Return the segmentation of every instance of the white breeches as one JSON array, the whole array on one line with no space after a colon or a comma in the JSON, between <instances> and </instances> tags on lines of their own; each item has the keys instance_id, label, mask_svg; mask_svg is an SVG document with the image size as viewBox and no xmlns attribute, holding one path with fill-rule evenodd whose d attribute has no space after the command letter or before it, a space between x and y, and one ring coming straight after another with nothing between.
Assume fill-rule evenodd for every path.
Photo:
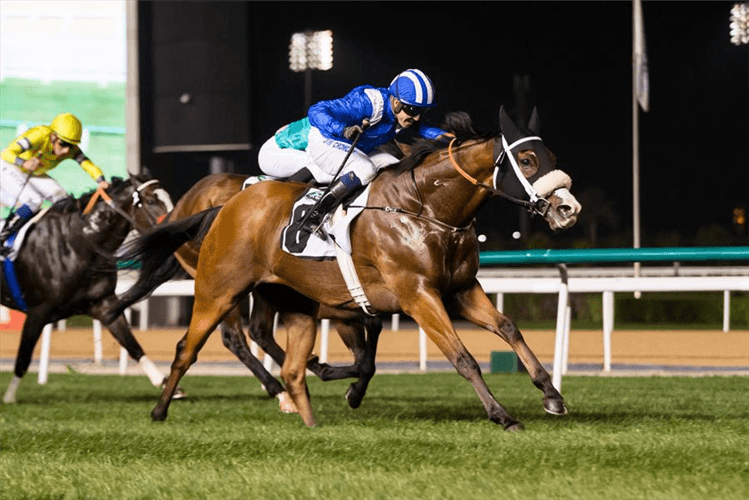
<instances>
[{"instance_id":1,"label":"white breeches","mask_svg":"<svg viewBox=\"0 0 749 500\"><path fill-rule=\"evenodd\" d=\"M308 168L317 182L321 184L328 184L332 182L343 161L351 147L349 143L326 138L313 126L310 130L308 145L306 151L279 148L273 136L262 146L259 155L259 166L264 173L276 177L289 177L304 167ZM376 175L379 169L397 162L397 158L387 153L375 152L370 157L358 149L354 149L340 175L353 171L361 181L362 185L368 184Z\"/></svg>"},{"instance_id":2,"label":"white breeches","mask_svg":"<svg viewBox=\"0 0 749 500\"><path fill-rule=\"evenodd\" d=\"M27 204L32 211L37 211L43 202L47 200L54 202L67 196L67 192L63 189L57 181L48 175L32 176L27 180L28 174L23 172L16 166L5 161L0 161L0 204L14 209L13 204L18 200L17 206Z\"/></svg>"}]
</instances>

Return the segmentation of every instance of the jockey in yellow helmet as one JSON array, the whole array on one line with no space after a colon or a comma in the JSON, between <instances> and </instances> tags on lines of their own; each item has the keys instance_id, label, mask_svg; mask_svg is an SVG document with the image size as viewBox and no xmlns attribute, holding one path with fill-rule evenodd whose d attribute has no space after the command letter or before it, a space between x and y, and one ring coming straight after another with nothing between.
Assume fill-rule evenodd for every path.
<instances>
[{"instance_id":1,"label":"jockey in yellow helmet","mask_svg":"<svg viewBox=\"0 0 749 500\"><path fill-rule=\"evenodd\" d=\"M80 120L70 113L62 113L55 117L50 126L42 125L31 128L16 139L2 151L0 165L0 202L14 210L16 203L21 205L6 224L0 235L2 241L22 226L41 205L46 200L54 202L68 195L57 181L46 174L64 160L73 159L104 189L109 187L101 169L82 152L79 146L81 140L83 128Z\"/></svg>"}]
</instances>

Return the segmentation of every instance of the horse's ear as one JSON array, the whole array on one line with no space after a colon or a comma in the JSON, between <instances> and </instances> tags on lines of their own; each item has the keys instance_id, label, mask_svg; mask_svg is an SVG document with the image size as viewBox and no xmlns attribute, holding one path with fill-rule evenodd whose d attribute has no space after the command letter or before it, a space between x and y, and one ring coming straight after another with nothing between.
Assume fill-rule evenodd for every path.
<instances>
[{"instance_id":1,"label":"horse's ear","mask_svg":"<svg viewBox=\"0 0 749 500\"><path fill-rule=\"evenodd\" d=\"M502 105L499 112L499 117L500 129L503 135L507 137L509 142L513 142L517 137L523 137L518 128L505 110L504 106Z\"/></svg>"},{"instance_id":2,"label":"horse's ear","mask_svg":"<svg viewBox=\"0 0 749 500\"><path fill-rule=\"evenodd\" d=\"M540 134L540 122L538 114L537 107L534 106L530 119L528 123L528 129L535 134L538 135Z\"/></svg>"}]
</instances>

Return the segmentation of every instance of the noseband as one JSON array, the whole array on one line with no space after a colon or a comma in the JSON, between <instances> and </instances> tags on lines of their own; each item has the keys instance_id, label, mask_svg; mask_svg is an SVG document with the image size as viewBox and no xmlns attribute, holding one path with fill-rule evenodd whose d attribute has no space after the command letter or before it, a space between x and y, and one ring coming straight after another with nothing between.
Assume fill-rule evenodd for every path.
<instances>
[{"instance_id":1,"label":"noseband","mask_svg":"<svg viewBox=\"0 0 749 500\"><path fill-rule=\"evenodd\" d=\"M453 144L457 139L452 139L448 147L448 155L453 168L470 182L508 200L517 205L526 208L531 214L545 216L551 204L544 198L539 196L534 188L522 174L511 150L521 143L536 140L542 140L537 136L531 136L520 139L508 145L503 134L501 144L501 148L497 154L495 147L495 154L496 158L494 162L493 186L482 183L473 177L460 167L454 158L453 151ZM530 201L521 200L510 195L501 190L497 186L497 181L501 165L505 159L509 159L510 163L517 178L529 196Z\"/></svg>"},{"instance_id":2,"label":"noseband","mask_svg":"<svg viewBox=\"0 0 749 500\"><path fill-rule=\"evenodd\" d=\"M158 225L158 219L154 218L150 212L147 207L144 207L141 192L145 188L150 185L159 183L158 179L152 179L142 184L134 190L132 194L133 200L133 205L136 209L140 208L144 208L147 216L152 226ZM162 200L166 207L168 213L173 208L168 205L165 200ZM133 227L135 230L135 226L133 223Z\"/></svg>"}]
</instances>

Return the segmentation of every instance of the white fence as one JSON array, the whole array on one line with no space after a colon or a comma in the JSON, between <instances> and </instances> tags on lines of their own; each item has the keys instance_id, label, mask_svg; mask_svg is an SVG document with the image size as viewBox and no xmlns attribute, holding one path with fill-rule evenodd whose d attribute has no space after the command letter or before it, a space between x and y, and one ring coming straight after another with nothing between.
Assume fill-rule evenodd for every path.
<instances>
[{"instance_id":1,"label":"white fence","mask_svg":"<svg viewBox=\"0 0 749 500\"><path fill-rule=\"evenodd\" d=\"M612 351L611 339L614 326L614 294L618 292L675 292L679 291L722 292L724 299L723 330L728 332L730 320L730 291L749 291L749 276L651 276L629 277L623 276L585 277L568 277L561 275L557 277L503 277L479 276L479 281L487 294L497 294L497 309L502 311L504 293L558 294L557 318L552 376L554 386L561 391L562 375L567 372L570 334L571 311L569 301L569 293L602 293L603 303L603 371L611 371ZM151 296L193 296L194 283L191 279L166 282L155 290ZM39 383L46 383L51 331L51 325L47 325L43 333L39 375ZM322 320L320 361L326 362L330 321ZM419 350L419 367L425 372L427 365L427 336L420 329ZM94 362L101 362L101 323L94 321ZM140 308L140 329L148 329L148 299L134 306ZM123 374L127 363L127 352L121 348L120 369ZM118 283L117 292L122 293L130 287L132 282L122 281ZM394 314L391 328L398 330L398 316Z\"/></svg>"}]
</instances>

